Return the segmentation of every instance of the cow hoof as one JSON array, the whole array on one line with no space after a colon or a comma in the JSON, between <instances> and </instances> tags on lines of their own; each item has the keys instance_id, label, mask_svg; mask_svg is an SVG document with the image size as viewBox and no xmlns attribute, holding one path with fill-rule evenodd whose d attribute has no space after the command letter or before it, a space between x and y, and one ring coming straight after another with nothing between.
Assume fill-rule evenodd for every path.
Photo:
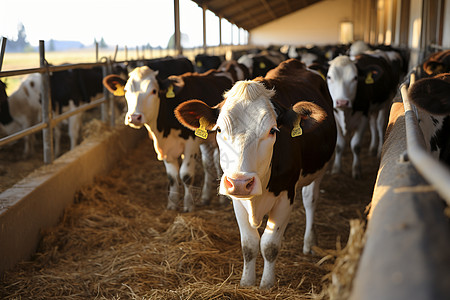
<instances>
[{"instance_id":1,"label":"cow hoof","mask_svg":"<svg viewBox=\"0 0 450 300\"><path fill-rule=\"evenodd\" d=\"M191 207L185 207L183 208L183 212L186 213L194 211L194 207L193 206Z\"/></svg>"},{"instance_id":2,"label":"cow hoof","mask_svg":"<svg viewBox=\"0 0 450 300\"><path fill-rule=\"evenodd\" d=\"M210 198L202 198L200 204L202 206L207 206L209 205L211 201Z\"/></svg>"},{"instance_id":3,"label":"cow hoof","mask_svg":"<svg viewBox=\"0 0 450 300\"><path fill-rule=\"evenodd\" d=\"M352 177L354 180L358 180L362 179L362 176L360 172L356 172L358 173L354 173L353 172Z\"/></svg>"}]
</instances>

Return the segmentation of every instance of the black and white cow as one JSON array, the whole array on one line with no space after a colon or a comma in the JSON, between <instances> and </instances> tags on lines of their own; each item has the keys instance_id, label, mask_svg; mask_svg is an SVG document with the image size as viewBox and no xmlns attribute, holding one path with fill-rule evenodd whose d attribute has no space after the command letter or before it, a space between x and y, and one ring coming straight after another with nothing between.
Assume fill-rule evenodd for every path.
<instances>
[{"instance_id":1,"label":"black and white cow","mask_svg":"<svg viewBox=\"0 0 450 300\"><path fill-rule=\"evenodd\" d=\"M176 106L185 101L194 98L201 98L211 105L221 102L224 91L230 88L233 82L229 73L212 70L203 74L189 73L177 76L171 76L165 80L161 81L157 79L158 72L145 66L137 68L129 74L129 78L127 82L115 75L106 76L104 83L112 93L124 92L128 107L128 111L125 117L125 124L135 128L145 127L153 141L154 147L158 159L164 161L169 181L169 190L168 209L177 209L179 197L180 178L184 185L184 211L192 211L194 207L192 191L195 172L196 158L201 150L205 173L205 179L202 194L202 203L207 204L216 193L217 175L210 171L214 156L218 156L218 151L214 144L213 136L207 138L206 142L195 136L193 132L181 125L174 116L174 110ZM178 159L185 156L180 166Z\"/></svg>"},{"instance_id":2,"label":"black and white cow","mask_svg":"<svg viewBox=\"0 0 450 300\"><path fill-rule=\"evenodd\" d=\"M1 100L0 117L0 132L4 135L10 135L30 127L37 124L41 121L41 105L40 101L41 75L37 73L31 74L23 78L17 90L10 95L8 100L5 100L6 94L3 83L0 84L0 95ZM31 134L24 138L24 148L23 155L25 159L34 153L35 135Z\"/></svg>"},{"instance_id":3,"label":"black and white cow","mask_svg":"<svg viewBox=\"0 0 450 300\"><path fill-rule=\"evenodd\" d=\"M234 82L242 80L246 80L250 79L250 73L247 67L243 64L239 63L235 60L226 60L222 62L218 68L219 71L231 73L230 74L232 77Z\"/></svg>"},{"instance_id":4,"label":"black and white cow","mask_svg":"<svg viewBox=\"0 0 450 300\"><path fill-rule=\"evenodd\" d=\"M387 114L390 102L395 93L397 82L393 76L390 64L383 58L364 54L360 54L353 62L348 56L340 56L331 61L327 76L327 83L333 102L335 118L338 126L338 136L335 159L332 173L337 173L341 171L341 160L344 149L349 139L353 155L352 170L352 177L356 179L361 178L361 165L360 158L361 142L368 123L370 121L371 140L369 149L372 154L380 157L386 123Z\"/></svg>"},{"instance_id":5,"label":"black and white cow","mask_svg":"<svg viewBox=\"0 0 450 300\"><path fill-rule=\"evenodd\" d=\"M225 57L223 56L212 55L202 54L197 54L194 59L194 68L195 72L202 73L212 69L218 69L221 64L225 59Z\"/></svg>"},{"instance_id":6,"label":"black and white cow","mask_svg":"<svg viewBox=\"0 0 450 300\"><path fill-rule=\"evenodd\" d=\"M429 152L435 157L450 166L450 73L444 73L428 78L424 78L417 81L409 88L409 99L415 104L418 109L418 115L419 125L423 133L426 147Z\"/></svg>"},{"instance_id":7,"label":"black and white cow","mask_svg":"<svg viewBox=\"0 0 450 300\"><path fill-rule=\"evenodd\" d=\"M303 202L306 213L306 226L303 249L303 253L310 253L315 241L313 228L314 212L319 197L319 185L334 151L336 140L336 126L333 114L332 102L323 79L318 75L310 71L298 60L290 59L267 73L265 78L260 77L250 81L239 81L224 96L224 101L213 108L198 99L183 103L176 110L177 119L192 130L208 130L217 132L216 138L220 151L220 163L224 173L220 182L219 193L232 199L241 237L244 265L241 281L242 286L254 285L256 281L256 260L260 248L264 259L264 268L260 288L269 288L275 284L275 262L280 250L282 238L287 225L295 196L297 187L302 187ZM266 227L261 237L257 231L265 215L268 215Z\"/></svg>"},{"instance_id":8,"label":"black and white cow","mask_svg":"<svg viewBox=\"0 0 450 300\"><path fill-rule=\"evenodd\" d=\"M194 72L194 67L191 61L187 58L183 56L177 57L171 57L169 56L167 57L150 59L141 61L136 61L128 62L127 65L128 72L132 71L137 67L146 66L155 71L159 71L157 76L159 80L165 79L173 75L181 75L188 72Z\"/></svg>"},{"instance_id":9,"label":"black and white cow","mask_svg":"<svg viewBox=\"0 0 450 300\"><path fill-rule=\"evenodd\" d=\"M246 66L249 70L251 78L254 78L260 76L265 76L268 71L276 67L283 61L288 57L280 52L276 51L263 51L256 54L247 54L240 57L237 61L242 64Z\"/></svg>"}]
</instances>

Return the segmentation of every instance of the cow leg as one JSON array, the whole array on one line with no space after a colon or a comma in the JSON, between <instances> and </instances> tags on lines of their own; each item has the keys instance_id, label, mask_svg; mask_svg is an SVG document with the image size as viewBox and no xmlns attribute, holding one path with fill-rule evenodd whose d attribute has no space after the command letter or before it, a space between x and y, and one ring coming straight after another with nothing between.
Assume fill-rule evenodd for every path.
<instances>
[{"instance_id":1,"label":"cow leg","mask_svg":"<svg viewBox=\"0 0 450 300\"><path fill-rule=\"evenodd\" d=\"M61 150L60 146L61 142L61 128L62 124L60 121L54 128L54 156L57 157L60 155Z\"/></svg>"},{"instance_id":2,"label":"cow leg","mask_svg":"<svg viewBox=\"0 0 450 300\"><path fill-rule=\"evenodd\" d=\"M367 126L367 117L366 119L365 117L361 119L361 123L358 127L352 138L350 143L353 156L352 169L352 176L355 180L361 178L362 174L360 158L361 146L362 139Z\"/></svg>"},{"instance_id":3,"label":"cow leg","mask_svg":"<svg viewBox=\"0 0 450 300\"><path fill-rule=\"evenodd\" d=\"M223 173L222 169L220 165L220 154L219 149L217 146L214 151L214 160L216 171L217 180L220 180L222 177ZM219 203L223 205L227 203L229 201L228 197L227 197L223 195L219 195Z\"/></svg>"},{"instance_id":4,"label":"cow leg","mask_svg":"<svg viewBox=\"0 0 450 300\"><path fill-rule=\"evenodd\" d=\"M377 121L378 113L380 112L374 112L369 115L369 122L371 137L369 149L369 153L374 157L377 153L377 149L379 142L379 137L377 127Z\"/></svg>"},{"instance_id":5,"label":"cow leg","mask_svg":"<svg viewBox=\"0 0 450 300\"><path fill-rule=\"evenodd\" d=\"M378 142L379 140L377 151L377 157L379 158L381 157L381 153L384 140L384 136L386 128L387 118L388 113L389 109L389 106L387 106L382 109L378 112L377 122Z\"/></svg>"},{"instance_id":6,"label":"cow leg","mask_svg":"<svg viewBox=\"0 0 450 300\"><path fill-rule=\"evenodd\" d=\"M180 170L180 177L184 185L184 212L189 212L193 211L194 207L193 190L194 186L193 185L194 182L196 165L199 154L199 140L197 139L189 138L185 145L184 158Z\"/></svg>"},{"instance_id":7,"label":"cow leg","mask_svg":"<svg viewBox=\"0 0 450 300\"><path fill-rule=\"evenodd\" d=\"M216 147L207 142L200 145L200 148L202 156L202 163L204 171L204 180L201 199L201 204L206 205L210 204L212 198L217 194L217 190L218 178L216 174L215 164L214 157L214 152Z\"/></svg>"},{"instance_id":8,"label":"cow leg","mask_svg":"<svg viewBox=\"0 0 450 300\"><path fill-rule=\"evenodd\" d=\"M259 253L259 247L260 237L258 232L256 228L251 227L249 220L249 216L244 206L241 201L237 200L233 200L233 205L237 222L239 227L241 240L241 244L244 261L242 276L240 282L240 286L250 286L255 285L256 279L256 259Z\"/></svg>"},{"instance_id":9,"label":"cow leg","mask_svg":"<svg viewBox=\"0 0 450 300\"><path fill-rule=\"evenodd\" d=\"M267 289L272 287L275 283L275 264L281 245L282 238L289 220L289 218L292 208L291 201L287 196L287 192L283 192L269 214L269 216L265 230L261 238L261 249L264 260L264 268L260 284L260 288Z\"/></svg>"},{"instance_id":10,"label":"cow leg","mask_svg":"<svg viewBox=\"0 0 450 300\"><path fill-rule=\"evenodd\" d=\"M320 184L324 175L324 170L327 168L323 168L323 169L317 178L310 184L302 188L302 196L304 208L305 210L306 222L304 238L303 253L305 254L314 253L311 249L316 243L316 238L314 230L314 216L319 196L320 188Z\"/></svg>"},{"instance_id":11,"label":"cow leg","mask_svg":"<svg viewBox=\"0 0 450 300\"><path fill-rule=\"evenodd\" d=\"M337 139L335 151L335 155L334 162L332 170L332 174L337 174L341 172L342 168L341 162L342 160L342 155L344 151L346 142L341 130L338 125L337 135Z\"/></svg>"},{"instance_id":12,"label":"cow leg","mask_svg":"<svg viewBox=\"0 0 450 300\"><path fill-rule=\"evenodd\" d=\"M82 121L82 113L79 113L69 118L69 123L68 127L70 139L70 149L72 150L78 144L81 127ZM70 109L71 111L75 109L76 108L73 102L74 101L70 101Z\"/></svg>"},{"instance_id":13,"label":"cow leg","mask_svg":"<svg viewBox=\"0 0 450 300\"><path fill-rule=\"evenodd\" d=\"M179 192L179 181L178 177L179 169L179 164L177 160L172 161L168 161L164 160L164 162L168 179L169 183L169 185L168 190L169 188L168 202L167 209L172 210L176 210L178 205L180 193Z\"/></svg>"}]
</instances>

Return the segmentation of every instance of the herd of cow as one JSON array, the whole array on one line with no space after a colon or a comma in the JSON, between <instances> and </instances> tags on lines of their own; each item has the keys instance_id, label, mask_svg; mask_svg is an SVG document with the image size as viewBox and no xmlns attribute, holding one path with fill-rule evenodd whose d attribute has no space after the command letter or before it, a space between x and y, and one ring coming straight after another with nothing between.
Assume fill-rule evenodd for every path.
<instances>
[{"instance_id":1,"label":"herd of cow","mask_svg":"<svg viewBox=\"0 0 450 300\"><path fill-rule=\"evenodd\" d=\"M88 101L105 86L116 96L124 96L128 107L124 123L134 128L146 127L158 158L164 162L169 182L168 209L178 209L180 190L184 186L183 211L194 210L193 182L197 159L201 155L204 172L204 184L201 197L202 204L207 204L219 193L223 202L227 197L232 201L240 232L244 263L241 285L246 286L256 284L256 259L260 250L264 259L264 267L260 287L269 288L275 284L275 264L297 189L301 187L306 216L303 253L311 253L315 240L313 225L315 208L318 200L320 183L330 164L332 173L341 172L341 155L349 142L353 154L352 175L356 180L361 177L360 151L363 134L370 126L371 140L369 150L380 157L389 109L407 70L406 60L402 53L391 47L370 47L364 43L356 42L350 46L302 48L289 47L283 52L273 50L256 51L228 60L215 56L198 55L193 64L187 58L168 58L146 61L139 65L122 66L121 71L102 78L101 69L54 72L51 77L51 96L55 112L60 113L67 107ZM450 165L450 103L450 51L443 51L432 56L415 70L419 79L410 89L410 96L419 109L420 124L430 151ZM40 121L40 75L30 75L22 83L19 89L7 99L4 83L0 83L0 128L7 134ZM71 129L71 147L76 145L79 122L73 122ZM257 230L266 215L268 217L266 227L261 237ZM25 155L29 155L33 145L26 142Z\"/></svg>"}]
</instances>

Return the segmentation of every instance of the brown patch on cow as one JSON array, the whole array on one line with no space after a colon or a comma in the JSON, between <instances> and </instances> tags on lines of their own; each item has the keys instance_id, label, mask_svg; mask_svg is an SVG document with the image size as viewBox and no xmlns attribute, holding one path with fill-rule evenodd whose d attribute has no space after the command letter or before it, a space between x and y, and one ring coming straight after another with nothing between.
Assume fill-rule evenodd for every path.
<instances>
[{"instance_id":1,"label":"brown patch on cow","mask_svg":"<svg viewBox=\"0 0 450 300\"><path fill-rule=\"evenodd\" d=\"M272 243L265 247L263 254L265 258L268 262L272 262L275 261L278 255L279 250L277 246L277 245L274 244Z\"/></svg>"}]
</instances>

